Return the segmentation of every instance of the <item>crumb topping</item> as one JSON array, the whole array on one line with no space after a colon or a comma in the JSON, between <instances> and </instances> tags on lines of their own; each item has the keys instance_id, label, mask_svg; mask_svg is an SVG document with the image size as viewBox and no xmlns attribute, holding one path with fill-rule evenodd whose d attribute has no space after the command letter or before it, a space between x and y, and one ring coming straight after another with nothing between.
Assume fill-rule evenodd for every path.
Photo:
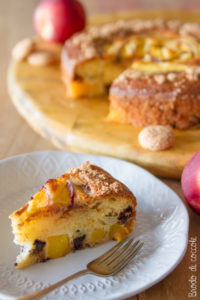
<instances>
[{"instance_id":1,"label":"crumb topping","mask_svg":"<svg viewBox=\"0 0 200 300\"><path fill-rule=\"evenodd\" d=\"M140 34L144 34L154 30L156 30L162 33L164 31L169 31L176 36L189 36L195 38L193 39L198 41L200 38L200 27L198 24L190 23L183 23L179 21L175 20L171 20L167 21L161 19L149 20L145 20L136 19L132 20L121 20L114 22L98 26L94 26L90 27L86 30L80 33L75 34L71 39L66 42L66 44L73 48L74 46L78 51L78 55L76 55L76 51L72 52L69 58L77 61L94 58L94 57L101 56L105 51L105 45L108 45L115 40L126 39L132 36L136 36ZM163 48L163 54L168 56L171 55L171 49ZM145 59L149 59L148 54Z\"/></svg>"},{"instance_id":2,"label":"crumb topping","mask_svg":"<svg viewBox=\"0 0 200 300\"><path fill-rule=\"evenodd\" d=\"M168 73L167 76L167 80L172 81L174 81L176 78L176 73Z\"/></svg>"},{"instance_id":3,"label":"crumb topping","mask_svg":"<svg viewBox=\"0 0 200 300\"><path fill-rule=\"evenodd\" d=\"M90 164L90 162L85 162L87 163L82 164L77 168L75 168L69 169L67 173L70 175L70 179L75 181L79 180L84 183L89 185L93 196L98 197L112 195L120 194L125 193L126 195L130 195L131 193L123 184L115 179L109 174L102 169L96 166Z\"/></svg>"},{"instance_id":4,"label":"crumb topping","mask_svg":"<svg viewBox=\"0 0 200 300\"><path fill-rule=\"evenodd\" d=\"M186 73L186 78L191 81L195 81L199 80L200 76L200 66L193 66L195 67L191 67L187 68Z\"/></svg>"},{"instance_id":5,"label":"crumb topping","mask_svg":"<svg viewBox=\"0 0 200 300\"><path fill-rule=\"evenodd\" d=\"M132 79L140 79L146 75L142 72L138 70L134 70L130 68L126 70L117 77L113 82L113 84L117 84L121 82L127 82L131 80Z\"/></svg>"},{"instance_id":6,"label":"crumb topping","mask_svg":"<svg viewBox=\"0 0 200 300\"><path fill-rule=\"evenodd\" d=\"M163 72L144 72L130 68L126 70L117 77L113 82L113 86L115 86L121 83L125 83L128 85L130 84L131 80L145 80L150 82L153 80L159 85L163 85L163 84L168 82L169 83L174 87L176 92L179 93L186 86L186 82L188 81L192 81L194 82L199 80L200 78L200 66L189 66L184 70L186 71Z\"/></svg>"},{"instance_id":7,"label":"crumb topping","mask_svg":"<svg viewBox=\"0 0 200 300\"><path fill-rule=\"evenodd\" d=\"M160 85L162 85L165 81L165 76L162 74L156 74L154 77L155 81Z\"/></svg>"}]
</instances>

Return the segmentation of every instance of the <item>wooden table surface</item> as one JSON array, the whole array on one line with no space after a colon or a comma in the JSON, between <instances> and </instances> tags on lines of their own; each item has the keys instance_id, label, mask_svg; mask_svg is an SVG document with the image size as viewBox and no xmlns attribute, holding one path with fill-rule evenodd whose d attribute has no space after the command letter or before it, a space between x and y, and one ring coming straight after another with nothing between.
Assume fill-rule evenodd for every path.
<instances>
[{"instance_id":1,"label":"wooden table surface","mask_svg":"<svg viewBox=\"0 0 200 300\"><path fill-rule=\"evenodd\" d=\"M32 15L34 8L39 1L37 0L0 0L0 34L1 38L0 57L0 159L27 152L55 149L53 145L35 133L19 115L12 104L7 92L6 81L6 75L12 47L17 41L23 38L34 34L32 23ZM191 299L188 295L191 290L191 282L189 281L193 272L188 268L193 264L191 260L191 250L189 246L186 254L182 261L179 265L172 273L159 283L153 287L138 295L129 299L150 300L178 300ZM84 0L82 2L86 5L88 13L114 10L118 8L122 9L139 8L146 8L143 0L140 2L141 6L138 8L139 1L135 1L125 0L121 1L105 0ZM200 259L200 216L193 213L189 207L190 223L189 238L197 237L199 246L198 253ZM162 180L168 185L181 197L184 201L179 181L163 179ZM188 1L183 0L175 2L176 8L188 8ZM193 0L189 8L200 8L200 2ZM200 262L195 273L198 279L198 288L200 285ZM163 8L169 8L169 4L173 4L174 1L163 1ZM150 3L158 3L158 1L149 1L148 8L153 7ZM194 299L200 299L200 290L198 294ZM124 4L117 5L117 1Z\"/></svg>"}]
</instances>

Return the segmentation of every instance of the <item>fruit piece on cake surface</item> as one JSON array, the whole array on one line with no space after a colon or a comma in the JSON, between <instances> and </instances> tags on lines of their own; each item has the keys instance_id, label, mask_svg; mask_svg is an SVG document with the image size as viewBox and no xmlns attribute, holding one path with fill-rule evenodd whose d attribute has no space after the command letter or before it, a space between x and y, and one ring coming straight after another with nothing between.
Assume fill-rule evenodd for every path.
<instances>
[{"instance_id":1,"label":"fruit piece on cake surface","mask_svg":"<svg viewBox=\"0 0 200 300\"><path fill-rule=\"evenodd\" d=\"M196 213L200 215L200 151L199 149L192 157L188 162L184 168L181 179L181 185L184 196L186 200L190 206Z\"/></svg>"},{"instance_id":2,"label":"fruit piece on cake surface","mask_svg":"<svg viewBox=\"0 0 200 300\"><path fill-rule=\"evenodd\" d=\"M199 25L195 24L190 24L190 31L185 24L178 21L167 21L159 19L149 20L129 19L131 20L119 20L115 22L101 25L88 27L82 32L76 34L66 41L62 53L62 66L63 80L66 86L66 91L68 96L73 98L98 96L107 94L109 88L115 79L117 79L126 69L134 67L133 74L138 70L142 72L146 75L147 79L151 73L165 74L167 76L169 72L172 72L171 79L177 73L179 74L192 64L198 65L199 55ZM123 119L119 112L115 112L115 116L117 120ZM125 88L121 93L121 97L128 94ZM127 107L129 100L125 99L124 102ZM124 78L125 87L129 81ZM143 88L145 95L145 86L146 82L143 80L144 87ZM135 91L129 94L135 95ZM151 125L151 123L144 125Z\"/></svg>"},{"instance_id":3,"label":"fruit piece on cake surface","mask_svg":"<svg viewBox=\"0 0 200 300\"><path fill-rule=\"evenodd\" d=\"M49 179L37 193L21 208L10 215L14 236L14 242L21 246L21 251L16 260L16 267L20 269L35 263L45 261L49 259L61 257L73 251L87 247L92 247L96 245L113 239L119 241L129 234L135 228L136 208L137 203L133 194L125 185L114 178L108 173L102 169L87 162L78 167L70 169L60 177L53 179Z\"/></svg>"},{"instance_id":4,"label":"fruit piece on cake surface","mask_svg":"<svg viewBox=\"0 0 200 300\"><path fill-rule=\"evenodd\" d=\"M86 15L83 7L81 3L76 0L44 0L39 3L35 10L33 18L34 27L36 31L40 38L46 41L51 42L63 43L75 33L83 30L86 24Z\"/></svg>"}]
</instances>

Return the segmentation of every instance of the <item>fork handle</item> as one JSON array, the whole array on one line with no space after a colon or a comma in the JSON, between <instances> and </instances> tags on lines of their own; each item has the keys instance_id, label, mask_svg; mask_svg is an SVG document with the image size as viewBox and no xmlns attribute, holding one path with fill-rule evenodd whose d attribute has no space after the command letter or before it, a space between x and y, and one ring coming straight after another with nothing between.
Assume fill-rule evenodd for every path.
<instances>
[{"instance_id":1,"label":"fork handle","mask_svg":"<svg viewBox=\"0 0 200 300\"><path fill-rule=\"evenodd\" d=\"M84 270L82 270L64 279L59 281L60 282L55 283L48 287L38 291L34 292L31 294L20 297L19 297L15 300L35 300L39 299L45 295L49 293L55 289L61 286L71 280L83 275L91 273L90 272L90 271L86 269Z\"/></svg>"}]
</instances>

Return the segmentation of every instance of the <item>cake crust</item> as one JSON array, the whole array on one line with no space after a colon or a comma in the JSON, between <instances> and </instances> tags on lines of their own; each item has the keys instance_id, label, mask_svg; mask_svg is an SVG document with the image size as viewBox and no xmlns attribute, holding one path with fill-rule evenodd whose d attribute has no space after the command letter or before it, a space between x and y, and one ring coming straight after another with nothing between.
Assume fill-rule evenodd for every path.
<instances>
[{"instance_id":1,"label":"cake crust","mask_svg":"<svg viewBox=\"0 0 200 300\"><path fill-rule=\"evenodd\" d=\"M73 168L68 170L69 177L74 181L80 181L88 185L89 189L90 187L89 195L93 197L93 199L99 199L107 197L122 196L128 198L133 199L133 196L130 190L122 183L117 180L104 170L98 166L92 165L88 162L85 163L79 166L79 168ZM64 177L67 175L63 175Z\"/></svg>"},{"instance_id":2,"label":"cake crust","mask_svg":"<svg viewBox=\"0 0 200 300\"><path fill-rule=\"evenodd\" d=\"M162 125L169 125L173 128L178 129L186 129L199 124L200 120L200 82L199 78L200 70L199 66L188 66L187 71L176 72L154 73L147 73L132 69L125 71L112 85L110 91L110 120L115 121L115 114L119 116L117 121L124 123L129 123L135 126Z\"/></svg>"}]
</instances>

